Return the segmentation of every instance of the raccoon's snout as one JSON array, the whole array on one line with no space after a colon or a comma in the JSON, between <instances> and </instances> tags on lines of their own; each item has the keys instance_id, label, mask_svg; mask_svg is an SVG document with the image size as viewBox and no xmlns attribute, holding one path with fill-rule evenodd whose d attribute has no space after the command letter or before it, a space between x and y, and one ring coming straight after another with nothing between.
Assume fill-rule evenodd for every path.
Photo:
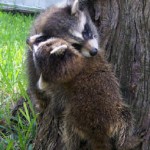
<instances>
[{"instance_id":1,"label":"raccoon's snout","mask_svg":"<svg viewBox=\"0 0 150 150\"><path fill-rule=\"evenodd\" d=\"M94 56L98 53L98 49L94 48L92 48L91 52L90 50L90 55L93 56Z\"/></svg>"}]
</instances>

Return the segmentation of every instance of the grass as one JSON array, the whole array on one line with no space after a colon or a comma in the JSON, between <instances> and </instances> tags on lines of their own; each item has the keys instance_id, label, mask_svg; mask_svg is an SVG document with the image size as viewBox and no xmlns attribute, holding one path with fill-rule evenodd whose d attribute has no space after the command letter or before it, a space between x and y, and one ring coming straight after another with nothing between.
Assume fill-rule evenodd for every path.
<instances>
[{"instance_id":1,"label":"grass","mask_svg":"<svg viewBox=\"0 0 150 150\"><path fill-rule=\"evenodd\" d=\"M25 65L26 53L25 51L26 47L26 38L29 33L30 29L30 24L31 26L34 17L28 16L24 16L20 14L15 14L0 12L0 121L5 120L5 125L0 123L0 149L13 150L21 150L32 149L32 145L30 144L33 138L35 130L35 115L31 118L26 105L24 102L23 110L19 110L21 115L18 114L14 119L17 120L17 123L13 124L10 121L11 117L11 110L20 96L27 98L26 90L27 86L26 69ZM30 107L32 107L31 105L30 103Z\"/></svg>"}]
</instances>

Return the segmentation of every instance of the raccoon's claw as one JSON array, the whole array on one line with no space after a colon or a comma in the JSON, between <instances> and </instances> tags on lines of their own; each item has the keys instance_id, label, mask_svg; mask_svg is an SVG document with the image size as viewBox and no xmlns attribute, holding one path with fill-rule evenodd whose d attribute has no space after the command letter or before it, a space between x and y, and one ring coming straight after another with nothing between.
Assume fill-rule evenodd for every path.
<instances>
[{"instance_id":1,"label":"raccoon's claw","mask_svg":"<svg viewBox=\"0 0 150 150\"><path fill-rule=\"evenodd\" d=\"M50 54L54 54L59 55L63 54L66 49L67 49L67 45L63 44L65 45L61 45L59 46L54 48L50 53Z\"/></svg>"}]
</instances>

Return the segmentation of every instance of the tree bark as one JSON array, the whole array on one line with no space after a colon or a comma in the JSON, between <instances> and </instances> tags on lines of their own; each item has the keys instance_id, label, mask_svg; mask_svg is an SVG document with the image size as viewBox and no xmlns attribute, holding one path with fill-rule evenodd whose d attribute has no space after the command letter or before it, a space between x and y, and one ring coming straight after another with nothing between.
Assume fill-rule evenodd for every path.
<instances>
[{"instance_id":1,"label":"tree bark","mask_svg":"<svg viewBox=\"0 0 150 150\"><path fill-rule=\"evenodd\" d=\"M120 0L95 0L94 3L93 8L89 8L98 28L101 41L100 46L106 50L106 56L108 60L112 64L120 83L124 99L132 108L135 118L135 134L138 134L144 130L146 134L142 143L136 150L150 150L150 0L128 0L124 1ZM95 5L95 14L92 13Z\"/></svg>"},{"instance_id":2,"label":"tree bark","mask_svg":"<svg viewBox=\"0 0 150 150\"><path fill-rule=\"evenodd\" d=\"M134 149L137 150L150 150L150 0L93 0L95 1L89 0L88 8L90 12L92 18L98 28L98 30L100 37L100 47L106 50L106 56L108 61L112 63L120 84L124 99L132 108L135 118L135 135L139 136L144 130L145 132L144 139L140 145ZM52 149L56 149L60 150L62 146L60 142L61 133L57 131L62 131L53 122L57 122L59 121L49 117L52 116L50 106L49 104L46 109L41 116L39 122L39 128L35 142L35 148L33 149L39 150ZM53 140L49 138L49 137L53 137ZM52 130L54 128L57 130Z\"/></svg>"}]
</instances>

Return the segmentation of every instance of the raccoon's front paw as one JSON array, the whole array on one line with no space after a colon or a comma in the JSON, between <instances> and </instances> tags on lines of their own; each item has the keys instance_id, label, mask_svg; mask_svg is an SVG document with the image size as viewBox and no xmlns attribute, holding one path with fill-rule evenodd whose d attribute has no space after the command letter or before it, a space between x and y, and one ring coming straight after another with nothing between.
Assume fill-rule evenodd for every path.
<instances>
[{"instance_id":1,"label":"raccoon's front paw","mask_svg":"<svg viewBox=\"0 0 150 150\"><path fill-rule=\"evenodd\" d=\"M68 47L69 46L67 42L61 39L56 39L58 38L54 39L53 39L49 41L48 39L47 43L51 42L49 43L53 45L51 45L52 51L51 49L50 54L60 55L64 53Z\"/></svg>"},{"instance_id":2,"label":"raccoon's front paw","mask_svg":"<svg viewBox=\"0 0 150 150\"><path fill-rule=\"evenodd\" d=\"M65 52L68 47L68 43L65 41L61 39L55 38L51 38L43 42L39 43L39 44L35 50L36 53L39 49L40 52L41 49L47 51L45 52L49 52L50 55L54 55L53 54L57 55L61 55Z\"/></svg>"},{"instance_id":3,"label":"raccoon's front paw","mask_svg":"<svg viewBox=\"0 0 150 150\"><path fill-rule=\"evenodd\" d=\"M67 48L67 45L63 44L64 45L61 45L57 47L54 46L54 48L50 53L50 54L54 54L59 55L63 54Z\"/></svg>"},{"instance_id":4,"label":"raccoon's front paw","mask_svg":"<svg viewBox=\"0 0 150 150\"><path fill-rule=\"evenodd\" d=\"M67 42L65 40L58 38L50 38L46 39L39 35L40 36L37 36L29 38L29 43L31 47L33 55L33 59L35 67L39 75L42 75L42 79L47 82L66 82L70 80L77 74L81 71L84 63L83 58L83 57L78 51ZM43 86L42 87L46 85L39 84Z\"/></svg>"},{"instance_id":5,"label":"raccoon's front paw","mask_svg":"<svg viewBox=\"0 0 150 150\"><path fill-rule=\"evenodd\" d=\"M35 66L40 72L44 72L47 73L51 70L58 70L56 69L57 67L61 68L63 63L68 60L67 60L66 55L67 57L70 50L70 47L68 43L62 39L54 38L50 38L45 41L43 41L37 44L33 44L32 48L33 54L33 58Z\"/></svg>"},{"instance_id":6,"label":"raccoon's front paw","mask_svg":"<svg viewBox=\"0 0 150 150\"><path fill-rule=\"evenodd\" d=\"M48 37L48 36L42 34L42 33L40 34L34 35L30 37L26 40L26 42L28 45L31 51L33 51L33 55L35 54L37 55L43 53L43 54L47 53L52 54L59 55L63 54L68 47L69 44L65 41L63 39L57 38Z\"/></svg>"}]
</instances>

